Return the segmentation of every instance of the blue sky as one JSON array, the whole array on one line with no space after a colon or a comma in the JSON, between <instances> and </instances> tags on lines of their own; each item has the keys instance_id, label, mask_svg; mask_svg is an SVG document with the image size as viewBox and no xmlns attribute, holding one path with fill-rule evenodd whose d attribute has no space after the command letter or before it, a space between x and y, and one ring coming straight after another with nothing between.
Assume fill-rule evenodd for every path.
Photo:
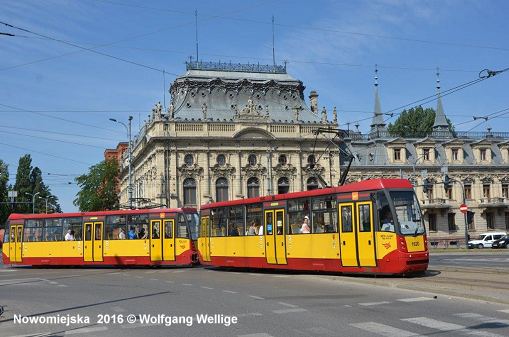
<instances>
[{"instance_id":1,"label":"blue sky","mask_svg":"<svg viewBox=\"0 0 509 337\"><path fill-rule=\"evenodd\" d=\"M509 67L509 46L507 40L509 3L505 1L457 0L306 1L196 1L191 3L180 1L102 0L71 1L3 0L0 4L0 21L167 72L164 79L162 72L120 61L0 25L0 32L17 34L15 37L0 35L0 158L8 163L12 182L20 155L31 153L34 166L40 166L47 183L59 198L64 212L77 210L71 203L78 189L73 180L75 176L86 172L88 167L102 160L104 151L127 139L124 127L107 120L112 117L126 122L131 114L135 133L157 101L163 101L164 93L176 75L185 72L184 62L195 53L194 10L198 10L198 21L200 60L219 61L272 63L271 15L275 17L276 62L288 61L288 72L305 83L307 99L310 90L318 90L320 107L325 105L330 113L335 105L339 113L340 126L353 128L357 120L369 118L373 107L373 68L378 63L382 110L387 111L435 93L435 68L440 66L442 88L446 89L476 79L481 69L501 69ZM480 124L471 117L486 115L509 107L509 71L443 98L444 110L459 130L485 131L488 126L495 131L509 131L509 113ZM358 122L361 132L369 129L369 119Z\"/></svg>"}]
</instances>

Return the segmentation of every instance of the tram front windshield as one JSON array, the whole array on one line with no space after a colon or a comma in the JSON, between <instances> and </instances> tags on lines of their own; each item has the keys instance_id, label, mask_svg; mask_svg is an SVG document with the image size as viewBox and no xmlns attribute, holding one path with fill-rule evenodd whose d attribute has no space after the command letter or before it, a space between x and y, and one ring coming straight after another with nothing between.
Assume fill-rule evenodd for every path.
<instances>
[{"instance_id":1,"label":"tram front windshield","mask_svg":"<svg viewBox=\"0 0 509 337\"><path fill-rule=\"evenodd\" d=\"M198 233L199 217L197 213L186 213L186 218L190 234L190 238L193 240L197 240L198 238Z\"/></svg>"},{"instance_id":2,"label":"tram front windshield","mask_svg":"<svg viewBox=\"0 0 509 337\"><path fill-rule=\"evenodd\" d=\"M417 199L413 191L391 191L390 194L393 203L397 221L398 222L401 234L406 235L416 235L423 234L425 230L421 217L421 213Z\"/></svg>"}]
</instances>

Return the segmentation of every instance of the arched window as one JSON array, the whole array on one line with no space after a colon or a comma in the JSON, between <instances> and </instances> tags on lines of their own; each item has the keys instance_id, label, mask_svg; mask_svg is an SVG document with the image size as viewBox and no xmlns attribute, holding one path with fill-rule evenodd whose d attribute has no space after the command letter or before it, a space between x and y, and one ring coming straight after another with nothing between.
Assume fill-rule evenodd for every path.
<instances>
[{"instance_id":1,"label":"arched window","mask_svg":"<svg viewBox=\"0 0 509 337\"><path fill-rule=\"evenodd\" d=\"M220 166L224 166L226 162L226 158L224 154L219 154L217 157L217 164Z\"/></svg>"},{"instance_id":2,"label":"arched window","mask_svg":"<svg viewBox=\"0 0 509 337\"><path fill-rule=\"evenodd\" d=\"M255 166L257 163L257 159L255 154L250 154L248 157L248 164L251 166Z\"/></svg>"},{"instance_id":3,"label":"arched window","mask_svg":"<svg viewBox=\"0 0 509 337\"><path fill-rule=\"evenodd\" d=\"M248 179L247 184L247 196L248 198L257 197L259 196L259 187L260 187L258 178L254 177L252 177Z\"/></svg>"},{"instance_id":4,"label":"arched window","mask_svg":"<svg viewBox=\"0 0 509 337\"><path fill-rule=\"evenodd\" d=\"M307 181L307 190L314 190L319 188L318 182L316 177L310 177Z\"/></svg>"},{"instance_id":5,"label":"arched window","mask_svg":"<svg viewBox=\"0 0 509 337\"><path fill-rule=\"evenodd\" d=\"M193 165L194 163L194 159L192 155L190 154L186 154L184 158L184 162L188 167Z\"/></svg>"},{"instance_id":6,"label":"arched window","mask_svg":"<svg viewBox=\"0 0 509 337\"><path fill-rule=\"evenodd\" d=\"M288 178L284 177L282 177L278 179L278 194L284 194L289 192L289 182Z\"/></svg>"},{"instance_id":7,"label":"arched window","mask_svg":"<svg viewBox=\"0 0 509 337\"><path fill-rule=\"evenodd\" d=\"M228 199L228 182L226 178L218 178L216 181L216 200L217 202L222 201L227 201Z\"/></svg>"},{"instance_id":8,"label":"arched window","mask_svg":"<svg viewBox=\"0 0 509 337\"><path fill-rule=\"evenodd\" d=\"M186 178L183 183L184 193L184 205L196 205L196 183L195 179L191 178Z\"/></svg>"},{"instance_id":9,"label":"arched window","mask_svg":"<svg viewBox=\"0 0 509 337\"><path fill-rule=\"evenodd\" d=\"M314 167L316 162L316 159L314 155L309 155L307 159L308 164L310 167Z\"/></svg>"},{"instance_id":10,"label":"arched window","mask_svg":"<svg viewBox=\"0 0 509 337\"><path fill-rule=\"evenodd\" d=\"M278 159L278 163L283 166L287 164L287 156L285 154L281 154Z\"/></svg>"}]
</instances>

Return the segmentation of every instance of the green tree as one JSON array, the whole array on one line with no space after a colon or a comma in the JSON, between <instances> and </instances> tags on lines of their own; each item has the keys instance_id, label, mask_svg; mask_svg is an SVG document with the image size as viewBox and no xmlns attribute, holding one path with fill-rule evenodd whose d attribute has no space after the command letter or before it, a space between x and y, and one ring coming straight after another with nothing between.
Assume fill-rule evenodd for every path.
<instances>
[{"instance_id":1,"label":"green tree","mask_svg":"<svg viewBox=\"0 0 509 337\"><path fill-rule=\"evenodd\" d=\"M30 179L32 168L32 160L30 155L26 154L19 159L18 167L16 176L16 180L14 186L14 190L17 191L17 196L16 201L21 203L17 203L15 207L15 212L22 213L27 213L32 211L32 204L31 206L32 199L30 195L28 195L32 193L32 187Z\"/></svg>"},{"instance_id":2,"label":"green tree","mask_svg":"<svg viewBox=\"0 0 509 337\"><path fill-rule=\"evenodd\" d=\"M8 165L0 159L0 202L8 202L8 182L9 178ZM10 209L8 203L0 203L0 228L4 228L3 227L10 213Z\"/></svg>"},{"instance_id":3,"label":"green tree","mask_svg":"<svg viewBox=\"0 0 509 337\"><path fill-rule=\"evenodd\" d=\"M432 108L428 108L424 109L421 105L408 110L404 109L395 122L388 125L388 130L391 135L400 137L423 136L432 131L435 118L435 110ZM450 131L455 131L449 119L447 119Z\"/></svg>"},{"instance_id":4,"label":"green tree","mask_svg":"<svg viewBox=\"0 0 509 337\"><path fill-rule=\"evenodd\" d=\"M80 191L77 193L77 197L74 201L74 205L79 207L80 211L93 211L118 209L119 205L119 200L117 191L118 171L118 164L116 160L106 160L89 168L89 172L76 178L76 181L80 187Z\"/></svg>"},{"instance_id":5,"label":"green tree","mask_svg":"<svg viewBox=\"0 0 509 337\"><path fill-rule=\"evenodd\" d=\"M52 194L50 189L43 181L42 175L42 171L38 167L34 167L31 172L30 177L31 189L33 194L39 193L35 201L35 210L41 212L46 211L46 198L47 200L47 206L48 212L62 212L56 196Z\"/></svg>"}]
</instances>

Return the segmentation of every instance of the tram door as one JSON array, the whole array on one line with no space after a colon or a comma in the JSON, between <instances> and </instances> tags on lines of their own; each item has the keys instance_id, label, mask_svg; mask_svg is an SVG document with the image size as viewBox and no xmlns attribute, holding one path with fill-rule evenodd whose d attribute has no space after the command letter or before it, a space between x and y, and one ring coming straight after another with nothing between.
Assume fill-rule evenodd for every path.
<instances>
[{"instance_id":1,"label":"tram door","mask_svg":"<svg viewBox=\"0 0 509 337\"><path fill-rule=\"evenodd\" d=\"M210 254L211 256L210 247L210 233L209 218L208 216L206 217L202 217L201 222L201 234L202 240L200 240L200 251L202 255L202 259L205 261L211 261L211 259Z\"/></svg>"},{"instance_id":2,"label":"tram door","mask_svg":"<svg viewBox=\"0 0 509 337\"><path fill-rule=\"evenodd\" d=\"M266 255L267 263L274 264L287 264L286 255L285 225L284 220L285 218L284 209L276 209L274 210L269 210L265 211L265 224L264 229L266 249Z\"/></svg>"},{"instance_id":3,"label":"tram door","mask_svg":"<svg viewBox=\"0 0 509 337\"><path fill-rule=\"evenodd\" d=\"M162 242L160 232L161 234L160 228L161 230L161 220L151 220L150 223L150 244L151 246L150 251L151 261L161 261L162 259Z\"/></svg>"},{"instance_id":4,"label":"tram door","mask_svg":"<svg viewBox=\"0 0 509 337\"><path fill-rule=\"evenodd\" d=\"M84 224L84 262L92 262L94 261L99 262L103 261L103 222L89 222Z\"/></svg>"},{"instance_id":5,"label":"tram door","mask_svg":"<svg viewBox=\"0 0 509 337\"><path fill-rule=\"evenodd\" d=\"M339 204L339 218L341 257L342 266L349 267L365 267L376 266L375 249L373 223L373 206L371 201L365 201L367 202L347 203Z\"/></svg>"},{"instance_id":6,"label":"tram door","mask_svg":"<svg viewBox=\"0 0 509 337\"><path fill-rule=\"evenodd\" d=\"M21 247L22 243L23 229L23 225L11 225L10 230L10 235L11 235L10 239L9 250L10 260L13 262L22 262L22 249Z\"/></svg>"},{"instance_id":7,"label":"tram door","mask_svg":"<svg viewBox=\"0 0 509 337\"><path fill-rule=\"evenodd\" d=\"M163 260L168 261L175 261L175 224L174 226L175 221L172 219L165 219L163 222L164 226L163 247Z\"/></svg>"}]
</instances>

